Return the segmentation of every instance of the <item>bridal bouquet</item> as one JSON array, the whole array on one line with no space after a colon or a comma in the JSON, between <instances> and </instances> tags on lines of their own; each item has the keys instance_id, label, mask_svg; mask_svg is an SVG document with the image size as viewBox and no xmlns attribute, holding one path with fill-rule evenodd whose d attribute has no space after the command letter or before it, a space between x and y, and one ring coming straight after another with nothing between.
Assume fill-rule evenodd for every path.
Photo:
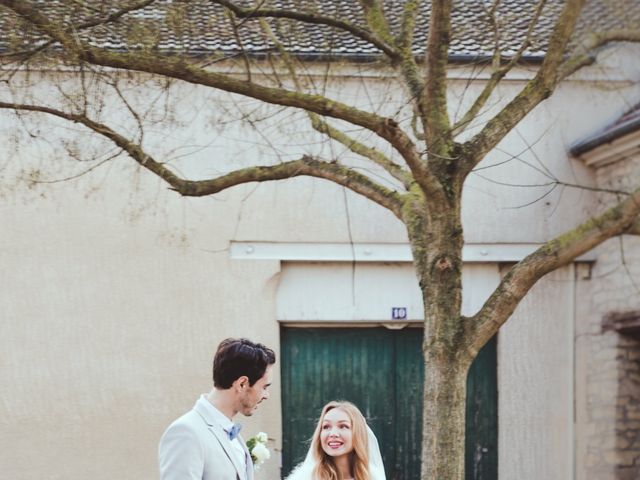
<instances>
[{"instance_id":1,"label":"bridal bouquet","mask_svg":"<svg viewBox=\"0 0 640 480\"><path fill-rule=\"evenodd\" d=\"M252 460L255 467L257 468L266 460L270 458L270 452L266 445L268 440L267 434L263 432L259 432L256 436L250 438L246 443L248 449L251 455Z\"/></svg>"}]
</instances>

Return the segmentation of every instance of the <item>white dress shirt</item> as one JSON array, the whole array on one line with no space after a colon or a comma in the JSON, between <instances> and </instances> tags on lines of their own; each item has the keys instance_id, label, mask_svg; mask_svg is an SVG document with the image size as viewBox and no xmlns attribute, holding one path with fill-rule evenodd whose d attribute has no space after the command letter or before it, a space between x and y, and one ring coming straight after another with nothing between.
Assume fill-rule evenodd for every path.
<instances>
[{"instance_id":1,"label":"white dress shirt","mask_svg":"<svg viewBox=\"0 0 640 480\"><path fill-rule=\"evenodd\" d=\"M205 401L206 406L210 411L216 422L228 433L234 425L234 422L216 408L206 399L206 395L203 394L202 397ZM246 469L247 465L247 460L245 451L240 443L240 438L238 437L231 441L236 456L240 462Z\"/></svg>"}]
</instances>

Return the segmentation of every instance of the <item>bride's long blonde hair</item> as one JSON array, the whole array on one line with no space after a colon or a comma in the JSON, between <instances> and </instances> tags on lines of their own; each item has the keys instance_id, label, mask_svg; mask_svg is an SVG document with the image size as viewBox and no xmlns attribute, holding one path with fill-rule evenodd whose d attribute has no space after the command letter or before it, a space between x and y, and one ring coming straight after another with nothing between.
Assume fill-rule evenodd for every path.
<instances>
[{"instance_id":1,"label":"bride's long blonde hair","mask_svg":"<svg viewBox=\"0 0 640 480\"><path fill-rule=\"evenodd\" d=\"M325 453L322 447L321 440L322 425L325 415L331 410L336 408L345 412L351 421L353 450L350 456L350 464L353 474L355 480L370 480L370 476L368 467L369 463L368 435L367 431L366 422L362 414L356 406L349 402L343 401L332 401L323 407L319 422L313 435L311 449L315 458L316 464L313 475L313 480L344 480L336 466L333 458Z\"/></svg>"}]
</instances>

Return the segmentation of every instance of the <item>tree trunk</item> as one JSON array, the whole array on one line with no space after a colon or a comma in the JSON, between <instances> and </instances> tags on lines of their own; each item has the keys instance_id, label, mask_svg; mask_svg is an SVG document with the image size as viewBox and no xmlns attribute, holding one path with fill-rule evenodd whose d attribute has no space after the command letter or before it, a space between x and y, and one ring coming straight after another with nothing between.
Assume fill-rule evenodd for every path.
<instances>
[{"instance_id":1,"label":"tree trunk","mask_svg":"<svg viewBox=\"0 0 640 480\"><path fill-rule=\"evenodd\" d=\"M429 349L425 354L425 371L424 398L425 406L423 422L421 479L426 480L464 480L465 428L466 398L466 382L468 368L460 363L454 365L454 360L442 355L432 354Z\"/></svg>"},{"instance_id":2,"label":"tree trunk","mask_svg":"<svg viewBox=\"0 0 640 480\"><path fill-rule=\"evenodd\" d=\"M424 412L422 444L422 480L464 480L464 466L466 382L468 369L472 361L467 345L465 324L461 315L462 293L462 256L463 238L460 217L460 196L453 192L446 201L436 205L427 203L418 196L404 211L416 270L423 296L425 321L423 347L425 379L424 388Z\"/></svg>"}]
</instances>

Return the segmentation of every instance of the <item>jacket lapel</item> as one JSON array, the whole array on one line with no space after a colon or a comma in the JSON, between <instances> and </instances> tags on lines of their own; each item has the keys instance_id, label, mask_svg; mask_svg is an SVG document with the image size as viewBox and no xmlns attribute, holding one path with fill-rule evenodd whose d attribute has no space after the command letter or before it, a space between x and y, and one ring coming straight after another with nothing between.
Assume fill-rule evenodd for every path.
<instances>
[{"instance_id":1,"label":"jacket lapel","mask_svg":"<svg viewBox=\"0 0 640 480\"><path fill-rule=\"evenodd\" d=\"M210 425L209 429L221 444L226 454L234 466L237 472L240 479L246 479L247 477L245 466L240 464L237 456L234 452L234 448L226 432L218 425Z\"/></svg>"},{"instance_id":2,"label":"jacket lapel","mask_svg":"<svg viewBox=\"0 0 640 480\"><path fill-rule=\"evenodd\" d=\"M246 464L246 476L247 480L253 480L254 471L253 462L249 451L243 438L239 434L238 438L245 452Z\"/></svg>"},{"instance_id":3,"label":"jacket lapel","mask_svg":"<svg viewBox=\"0 0 640 480\"><path fill-rule=\"evenodd\" d=\"M202 402L206 402L206 399L200 398L195 404L194 409L203 419L207 425L209 430L218 441L237 472L238 476L241 480L253 480L247 477L247 468L243 465L241 465L237 456L234 452L234 448L227 434L222 427L214 420L205 406L200 403ZM244 449L246 452L246 447L241 440Z\"/></svg>"}]
</instances>

